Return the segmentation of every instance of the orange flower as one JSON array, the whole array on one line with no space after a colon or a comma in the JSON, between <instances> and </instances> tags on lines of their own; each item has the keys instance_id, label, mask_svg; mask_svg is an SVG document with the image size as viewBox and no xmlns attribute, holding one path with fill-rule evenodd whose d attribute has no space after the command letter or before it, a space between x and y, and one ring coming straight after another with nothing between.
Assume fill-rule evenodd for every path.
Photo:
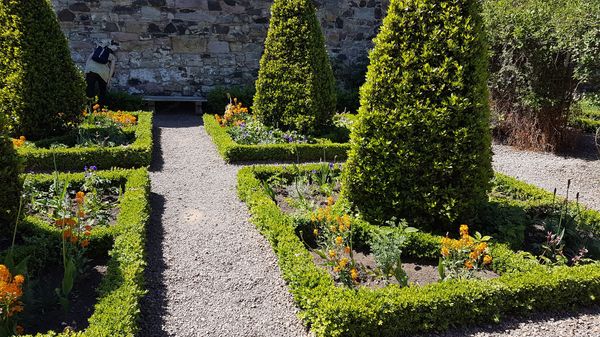
<instances>
[{"instance_id":1,"label":"orange flower","mask_svg":"<svg viewBox=\"0 0 600 337\"><path fill-rule=\"evenodd\" d=\"M24 333L24 327L21 325L17 325L15 329L15 330L18 336L19 335L23 335Z\"/></svg>"},{"instance_id":2,"label":"orange flower","mask_svg":"<svg viewBox=\"0 0 600 337\"><path fill-rule=\"evenodd\" d=\"M468 269L473 269L474 267L473 263L471 262L473 261L468 260L466 261L465 262L465 267Z\"/></svg>"},{"instance_id":3,"label":"orange flower","mask_svg":"<svg viewBox=\"0 0 600 337\"><path fill-rule=\"evenodd\" d=\"M75 199L78 204L83 204L85 199L85 193L81 191L80 191L76 193L76 197Z\"/></svg>"},{"instance_id":4,"label":"orange flower","mask_svg":"<svg viewBox=\"0 0 600 337\"><path fill-rule=\"evenodd\" d=\"M449 254L449 249L445 246L443 246L441 252L441 253L443 257L447 257Z\"/></svg>"},{"instance_id":5,"label":"orange flower","mask_svg":"<svg viewBox=\"0 0 600 337\"><path fill-rule=\"evenodd\" d=\"M473 260L477 260L479 256L479 253L476 251L474 251L469 254L469 258Z\"/></svg>"},{"instance_id":6,"label":"orange flower","mask_svg":"<svg viewBox=\"0 0 600 337\"><path fill-rule=\"evenodd\" d=\"M23 284L25 280L24 276L19 274L14 277L14 282L18 284L19 285Z\"/></svg>"},{"instance_id":7,"label":"orange flower","mask_svg":"<svg viewBox=\"0 0 600 337\"><path fill-rule=\"evenodd\" d=\"M85 211L81 210L80 209L77 213L77 216L81 218L84 218L86 214L85 215Z\"/></svg>"},{"instance_id":8,"label":"orange flower","mask_svg":"<svg viewBox=\"0 0 600 337\"><path fill-rule=\"evenodd\" d=\"M63 238L65 239L69 239L72 235L72 231L70 229L63 231Z\"/></svg>"},{"instance_id":9,"label":"orange flower","mask_svg":"<svg viewBox=\"0 0 600 337\"><path fill-rule=\"evenodd\" d=\"M350 254L351 250L351 247L347 246L346 246L344 250L346 254Z\"/></svg>"},{"instance_id":10,"label":"orange flower","mask_svg":"<svg viewBox=\"0 0 600 337\"><path fill-rule=\"evenodd\" d=\"M328 206L332 206L334 203L334 198L331 196L330 195L327 199L327 204Z\"/></svg>"},{"instance_id":11,"label":"orange flower","mask_svg":"<svg viewBox=\"0 0 600 337\"><path fill-rule=\"evenodd\" d=\"M81 241L81 245L84 249L85 248L89 246L89 240L86 239Z\"/></svg>"},{"instance_id":12,"label":"orange flower","mask_svg":"<svg viewBox=\"0 0 600 337\"><path fill-rule=\"evenodd\" d=\"M77 236L71 236L70 242L72 243L70 244L76 244L78 240Z\"/></svg>"},{"instance_id":13,"label":"orange flower","mask_svg":"<svg viewBox=\"0 0 600 337\"><path fill-rule=\"evenodd\" d=\"M77 223L76 222L74 219L70 218L62 218L64 219L59 219L55 221L55 223L58 227L69 226L73 226Z\"/></svg>"},{"instance_id":14,"label":"orange flower","mask_svg":"<svg viewBox=\"0 0 600 337\"><path fill-rule=\"evenodd\" d=\"M83 228L87 231L91 231L92 230L92 226L88 225L87 225Z\"/></svg>"},{"instance_id":15,"label":"orange flower","mask_svg":"<svg viewBox=\"0 0 600 337\"><path fill-rule=\"evenodd\" d=\"M335 240L336 244L338 245L342 245L343 243L343 238L341 236L337 236Z\"/></svg>"},{"instance_id":16,"label":"orange flower","mask_svg":"<svg viewBox=\"0 0 600 337\"><path fill-rule=\"evenodd\" d=\"M483 259L484 264L487 265L491 264L492 262L492 257L489 255L485 255Z\"/></svg>"},{"instance_id":17,"label":"orange flower","mask_svg":"<svg viewBox=\"0 0 600 337\"><path fill-rule=\"evenodd\" d=\"M91 234L91 232L89 231L85 231L84 234L86 236L90 236Z\"/></svg>"}]
</instances>

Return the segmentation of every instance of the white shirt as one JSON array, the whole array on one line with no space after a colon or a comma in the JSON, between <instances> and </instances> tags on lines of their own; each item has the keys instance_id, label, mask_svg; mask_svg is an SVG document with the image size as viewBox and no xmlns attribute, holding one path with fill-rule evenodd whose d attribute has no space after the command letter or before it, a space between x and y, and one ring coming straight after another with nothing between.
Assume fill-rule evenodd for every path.
<instances>
[{"instance_id":1,"label":"white shirt","mask_svg":"<svg viewBox=\"0 0 600 337\"><path fill-rule=\"evenodd\" d=\"M109 56L108 63L106 64L102 64L92 60L93 52L88 58L86 62L85 69L85 73L93 72L101 76L102 79L108 84L112 76L111 71L111 66L116 60L115 56L111 53Z\"/></svg>"}]
</instances>

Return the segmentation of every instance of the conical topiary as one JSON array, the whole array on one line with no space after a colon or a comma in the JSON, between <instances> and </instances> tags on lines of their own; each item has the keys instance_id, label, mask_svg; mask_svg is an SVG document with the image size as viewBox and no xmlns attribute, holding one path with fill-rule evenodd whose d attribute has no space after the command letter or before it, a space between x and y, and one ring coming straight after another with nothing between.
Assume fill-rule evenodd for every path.
<instances>
[{"instance_id":1,"label":"conical topiary","mask_svg":"<svg viewBox=\"0 0 600 337\"><path fill-rule=\"evenodd\" d=\"M380 223L393 217L407 219L426 229L437 229L457 221L469 221L479 203L486 200L486 195L493 172L491 166L491 138L489 126L486 49L478 0L392 0L387 15L370 56L370 64L365 85L361 89L361 106L357 125L351 136L351 149L345 171L343 192L366 219Z\"/></svg>"},{"instance_id":2,"label":"conical topiary","mask_svg":"<svg viewBox=\"0 0 600 337\"><path fill-rule=\"evenodd\" d=\"M316 9L312 0L275 0L272 6L270 25L266 40L264 53L261 60L254 101L253 112L265 124L287 130L295 130L307 133L317 133L330 125L336 106L335 81L320 25L316 15Z\"/></svg>"},{"instance_id":3,"label":"conical topiary","mask_svg":"<svg viewBox=\"0 0 600 337\"><path fill-rule=\"evenodd\" d=\"M85 102L84 83L82 75L72 61L67 41L61 30L49 0L2 0L0 4L0 25L3 29L0 33L0 103L0 113L10 117L11 132L15 135L24 135L31 139L37 139L57 135L68 129L77 119Z\"/></svg>"},{"instance_id":4,"label":"conical topiary","mask_svg":"<svg viewBox=\"0 0 600 337\"><path fill-rule=\"evenodd\" d=\"M6 117L0 114L0 203L0 233L7 229L2 223L9 223L15 217L19 201L20 193L19 194L20 186L18 177L19 169L19 164L18 157L6 129Z\"/></svg>"}]
</instances>

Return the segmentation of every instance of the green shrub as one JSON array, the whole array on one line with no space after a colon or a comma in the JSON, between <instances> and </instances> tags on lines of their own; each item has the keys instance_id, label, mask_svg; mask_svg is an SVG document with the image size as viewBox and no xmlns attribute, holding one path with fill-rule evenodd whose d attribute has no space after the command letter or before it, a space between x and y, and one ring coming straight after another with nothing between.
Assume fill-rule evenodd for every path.
<instances>
[{"instance_id":1,"label":"green shrub","mask_svg":"<svg viewBox=\"0 0 600 337\"><path fill-rule=\"evenodd\" d=\"M372 223L380 223L393 217L406 219L418 225L432 229L458 221L469 221L478 203L485 200L492 174L489 124L489 111L487 107L487 63L479 1L473 0L447 1L420 0L392 1L380 33L376 39L367 76L367 82L361 89L361 109L351 137L351 149L344 180L344 193L363 215Z\"/></svg>"},{"instance_id":2,"label":"green shrub","mask_svg":"<svg viewBox=\"0 0 600 337\"><path fill-rule=\"evenodd\" d=\"M10 117L12 128L11 132L15 135L24 135L31 139L38 139L60 134L71 127L73 122L77 121L85 102L83 74L74 66L66 39L61 30L52 6L48 0L5 0L0 3L0 24L3 28L0 37L0 99L0 113Z\"/></svg>"},{"instance_id":3,"label":"green shrub","mask_svg":"<svg viewBox=\"0 0 600 337\"><path fill-rule=\"evenodd\" d=\"M122 91L110 91L107 96L107 105L109 110L116 111L136 111L143 110L144 106L143 100L141 96L132 95L126 92Z\"/></svg>"},{"instance_id":4,"label":"green shrub","mask_svg":"<svg viewBox=\"0 0 600 337\"><path fill-rule=\"evenodd\" d=\"M229 98L228 93L232 98L236 98L246 107L252 107L254 97L256 90L253 84L248 86L219 87L218 87L210 91L207 95L207 108L206 112L210 114L224 114L226 105L229 104Z\"/></svg>"},{"instance_id":5,"label":"green shrub","mask_svg":"<svg viewBox=\"0 0 600 337\"><path fill-rule=\"evenodd\" d=\"M594 306L600 302L600 269L598 263L584 266L547 268L521 253L515 253L500 243L492 247L493 270L503 274L496 279L442 282L422 286L400 287L393 285L376 289L364 287L354 290L336 286L331 275L315 263L305 244L296 233L296 223L292 217L282 212L263 187L261 180L285 171L285 167L255 166L241 169L238 174L238 191L240 198L248 204L251 220L269 241L278 259L279 266L297 305L301 311L300 316L316 337L361 336L414 336L426 331L442 331L450 328L498 321L504 317L512 315L526 315L538 311L574 308L580 306ZM423 232L411 236L404 252L423 258L439 256L440 238ZM379 227L359 223L353 227L367 237ZM301 166L300 171L309 171L317 166Z\"/></svg>"},{"instance_id":6,"label":"green shrub","mask_svg":"<svg viewBox=\"0 0 600 337\"><path fill-rule=\"evenodd\" d=\"M14 148L12 142L5 129L5 117L0 114L0 202L0 224L5 221L9 221L13 218L19 203L19 192L20 186L18 177L19 163L18 157ZM3 228L0 225L0 232Z\"/></svg>"},{"instance_id":7,"label":"green shrub","mask_svg":"<svg viewBox=\"0 0 600 337\"><path fill-rule=\"evenodd\" d=\"M316 10L312 0L275 0L271 10L271 19L264 52L260 64L253 109L255 114L267 125L277 127L283 130L294 130L304 133L316 133L330 125L336 106L335 83L320 24L316 16Z\"/></svg>"},{"instance_id":8,"label":"green shrub","mask_svg":"<svg viewBox=\"0 0 600 337\"><path fill-rule=\"evenodd\" d=\"M562 145L568 145L565 131L576 91L581 84L596 85L600 83L600 2L585 0L485 0L483 11L488 31L492 55L490 86L494 112L500 117L499 135L509 144L521 147L552 151L561 149Z\"/></svg>"}]
</instances>

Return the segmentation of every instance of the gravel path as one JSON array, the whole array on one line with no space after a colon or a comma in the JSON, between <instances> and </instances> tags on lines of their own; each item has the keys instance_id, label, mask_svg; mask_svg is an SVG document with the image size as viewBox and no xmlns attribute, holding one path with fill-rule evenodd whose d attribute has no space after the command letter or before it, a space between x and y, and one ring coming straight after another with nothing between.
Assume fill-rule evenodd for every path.
<instances>
[{"instance_id":1,"label":"gravel path","mask_svg":"<svg viewBox=\"0 0 600 337\"><path fill-rule=\"evenodd\" d=\"M574 201L576 193L580 192L580 202L586 206L600 210L600 160L587 156L583 159L571 157L564 157L551 154L516 150L512 146L494 145L494 169L498 171L536 185L552 192L555 187L560 195L565 196L568 178L572 180L570 195Z\"/></svg>"},{"instance_id":2,"label":"gravel path","mask_svg":"<svg viewBox=\"0 0 600 337\"><path fill-rule=\"evenodd\" d=\"M297 310L278 269L276 258L268 243L248 221L249 215L246 207L238 198L236 192L237 167L228 165L223 162L202 126L200 117L185 115L157 115L155 119L157 145L151 170L152 188L151 200L153 209L152 218L148 233L147 256L149 263L146 273L148 293L142 304L141 337L176 336L300 336L308 336L305 328L296 316Z\"/></svg>"}]
</instances>

